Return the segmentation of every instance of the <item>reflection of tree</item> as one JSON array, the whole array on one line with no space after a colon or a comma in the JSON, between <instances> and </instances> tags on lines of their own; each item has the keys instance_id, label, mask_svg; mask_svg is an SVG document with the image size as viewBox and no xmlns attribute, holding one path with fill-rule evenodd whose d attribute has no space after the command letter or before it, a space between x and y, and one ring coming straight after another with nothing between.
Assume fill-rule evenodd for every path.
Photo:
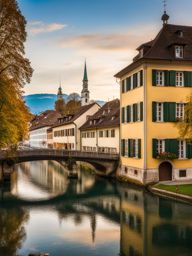
<instances>
[{"instance_id":1,"label":"reflection of tree","mask_svg":"<svg viewBox=\"0 0 192 256\"><path fill-rule=\"evenodd\" d=\"M17 250L20 249L26 237L25 229L24 229L23 225L28 219L28 212L26 212L26 210L20 208L18 209L0 209L0 255L7 256L12 256L16 255Z\"/></svg>"}]
</instances>

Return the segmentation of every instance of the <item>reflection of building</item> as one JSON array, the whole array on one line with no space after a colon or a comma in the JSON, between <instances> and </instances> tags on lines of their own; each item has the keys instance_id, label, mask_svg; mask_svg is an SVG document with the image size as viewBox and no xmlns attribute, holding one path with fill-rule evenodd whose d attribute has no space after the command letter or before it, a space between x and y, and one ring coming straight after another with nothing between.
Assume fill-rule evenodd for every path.
<instances>
[{"instance_id":1,"label":"reflection of building","mask_svg":"<svg viewBox=\"0 0 192 256\"><path fill-rule=\"evenodd\" d=\"M29 142L31 147L43 148L47 148L48 146L47 131L57 120L60 116L56 111L52 110L47 110L39 115L34 117L31 123L29 134Z\"/></svg>"},{"instance_id":2,"label":"reflection of building","mask_svg":"<svg viewBox=\"0 0 192 256\"><path fill-rule=\"evenodd\" d=\"M33 162L29 162L23 163L19 165L19 166L24 174L28 176L31 181L35 185L39 188L46 191L50 192L54 194L64 193L66 190L68 186L68 181L66 172L64 171L62 166L58 163L54 161L35 161Z\"/></svg>"},{"instance_id":3,"label":"reflection of building","mask_svg":"<svg viewBox=\"0 0 192 256\"><path fill-rule=\"evenodd\" d=\"M75 114L67 115L63 117L58 119L57 123L52 127L53 141L53 147L57 149L79 150L80 150L80 132L79 128L86 122L87 118L97 112L100 107L97 103L93 103L88 105L87 105L80 107L80 108Z\"/></svg>"},{"instance_id":4,"label":"reflection of building","mask_svg":"<svg viewBox=\"0 0 192 256\"><path fill-rule=\"evenodd\" d=\"M192 50L191 46L192 42L192 27L166 24L169 17L165 14L162 18L164 22L163 27L154 40L143 44L136 50L140 51L131 64L119 72L116 76L121 82L121 155L122 167L121 174L144 183L162 180L184 180L192 177L192 144L185 140L178 139L179 137L178 127L175 125L178 120L183 120L185 113L185 106L187 101L187 97L191 94L192 89ZM164 159L170 159L166 162Z\"/></svg>"},{"instance_id":5,"label":"reflection of building","mask_svg":"<svg viewBox=\"0 0 192 256\"><path fill-rule=\"evenodd\" d=\"M119 104L120 104L118 99L117 99L107 103L92 116L88 119L86 123L81 127L81 150L86 151L94 151L108 153L119 153L119 130L120 116Z\"/></svg>"},{"instance_id":6,"label":"reflection of building","mask_svg":"<svg viewBox=\"0 0 192 256\"><path fill-rule=\"evenodd\" d=\"M192 211L191 206L153 196L144 192L143 190L139 190L128 188L121 188L121 236L120 240L121 254L123 256L130 256L135 255L139 256L152 255L158 256L174 254L175 255L190 255L192 248L192 224L191 217Z\"/></svg>"}]
</instances>

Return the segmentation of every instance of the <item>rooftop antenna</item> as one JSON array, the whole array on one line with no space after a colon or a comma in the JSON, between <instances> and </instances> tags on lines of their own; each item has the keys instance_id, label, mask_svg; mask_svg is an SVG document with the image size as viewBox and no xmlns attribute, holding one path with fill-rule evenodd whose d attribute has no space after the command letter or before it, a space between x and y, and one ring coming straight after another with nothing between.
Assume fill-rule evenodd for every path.
<instances>
[{"instance_id":1,"label":"rooftop antenna","mask_svg":"<svg viewBox=\"0 0 192 256\"><path fill-rule=\"evenodd\" d=\"M166 25L167 24L169 19L169 15L167 15L167 0L163 0L163 2L164 14L162 16L163 25Z\"/></svg>"}]
</instances>

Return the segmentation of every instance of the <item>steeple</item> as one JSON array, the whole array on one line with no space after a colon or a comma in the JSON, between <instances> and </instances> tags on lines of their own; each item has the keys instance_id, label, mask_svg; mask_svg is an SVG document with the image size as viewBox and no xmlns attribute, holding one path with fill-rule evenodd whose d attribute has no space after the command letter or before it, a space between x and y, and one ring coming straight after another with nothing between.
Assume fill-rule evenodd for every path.
<instances>
[{"instance_id":1,"label":"steeple","mask_svg":"<svg viewBox=\"0 0 192 256\"><path fill-rule=\"evenodd\" d=\"M89 103L89 95L90 93L88 89L88 80L87 69L86 60L85 63L84 69L83 84L83 88L81 94L81 104L82 106L90 104Z\"/></svg>"},{"instance_id":2,"label":"steeple","mask_svg":"<svg viewBox=\"0 0 192 256\"><path fill-rule=\"evenodd\" d=\"M86 62L85 60L84 72L84 76L83 81L88 81L87 68Z\"/></svg>"},{"instance_id":3,"label":"steeple","mask_svg":"<svg viewBox=\"0 0 192 256\"><path fill-rule=\"evenodd\" d=\"M59 99L63 99L63 95L61 85L60 86L58 89L57 97L58 101Z\"/></svg>"}]
</instances>

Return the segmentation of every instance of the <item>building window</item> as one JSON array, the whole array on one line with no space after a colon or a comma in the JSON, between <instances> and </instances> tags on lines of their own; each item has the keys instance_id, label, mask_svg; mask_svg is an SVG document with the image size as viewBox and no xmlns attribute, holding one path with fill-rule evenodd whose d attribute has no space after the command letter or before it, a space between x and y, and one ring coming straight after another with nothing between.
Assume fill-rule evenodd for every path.
<instances>
[{"instance_id":1,"label":"building window","mask_svg":"<svg viewBox=\"0 0 192 256\"><path fill-rule=\"evenodd\" d=\"M163 122L163 105L165 104L161 103L157 103L157 122Z\"/></svg>"},{"instance_id":2,"label":"building window","mask_svg":"<svg viewBox=\"0 0 192 256\"><path fill-rule=\"evenodd\" d=\"M139 102L137 105L137 121L141 121L141 105Z\"/></svg>"},{"instance_id":3,"label":"building window","mask_svg":"<svg viewBox=\"0 0 192 256\"><path fill-rule=\"evenodd\" d=\"M130 122L133 122L133 105L131 105L130 108Z\"/></svg>"},{"instance_id":4,"label":"building window","mask_svg":"<svg viewBox=\"0 0 192 256\"><path fill-rule=\"evenodd\" d=\"M180 58L180 59L184 57L184 50L183 46L175 46L175 56L176 58Z\"/></svg>"},{"instance_id":5,"label":"building window","mask_svg":"<svg viewBox=\"0 0 192 256\"><path fill-rule=\"evenodd\" d=\"M125 156L128 156L128 140L125 140Z\"/></svg>"},{"instance_id":6,"label":"building window","mask_svg":"<svg viewBox=\"0 0 192 256\"><path fill-rule=\"evenodd\" d=\"M137 176L138 174L138 170L134 170L134 175Z\"/></svg>"},{"instance_id":7,"label":"building window","mask_svg":"<svg viewBox=\"0 0 192 256\"><path fill-rule=\"evenodd\" d=\"M99 137L101 137L102 139L103 135L103 131L99 131Z\"/></svg>"},{"instance_id":8,"label":"building window","mask_svg":"<svg viewBox=\"0 0 192 256\"><path fill-rule=\"evenodd\" d=\"M109 135L109 130L106 130L105 133L105 137L107 137L108 139Z\"/></svg>"},{"instance_id":9,"label":"building window","mask_svg":"<svg viewBox=\"0 0 192 256\"><path fill-rule=\"evenodd\" d=\"M185 104L183 103L177 103L176 106L176 117L177 119L181 119L184 120L185 108Z\"/></svg>"},{"instance_id":10,"label":"building window","mask_svg":"<svg viewBox=\"0 0 192 256\"><path fill-rule=\"evenodd\" d=\"M137 87L140 87L141 83L141 76L139 71L137 74Z\"/></svg>"},{"instance_id":11,"label":"building window","mask_svg":"<svg viewBox=\"0 0 192 256\"><path fill-rule=\"evenodd\" d=\"M165 140L158 140L158 154L161 154L165 152Z\"/></svg>"},{"instance_id":12,"label":"building window","mask_svg":"<svg viewBox=\"0 0 192 256\"><path fill-rule=\"evenodd\" d=\"M176 86L181 87L185 86L184 85L184 73L182 72L176 72Z\"/></svg>"},{"instance_id":13,"label":"building window","mask_svg":"<svg viewBox=\"0 0 192 256\"><path fill-rule=\"evenodd\" d=\"M164 86L165 82L164 71L157 71L157 73L156 80L157 78L156 84L160 86Z\"/></svg>"},{"instance_id":14,"label":"building window","mask_svg":"<svg viewBox=\"0 0 192 256\"><path fill-rule=\"evenodd\" d=\"M179 173L179 177L182 178L186 177L187 175L187 174L186 170L180 170Z\"/></svg>"},{"instance_id":15,"label":"building window","mask_svg":"<svg viewBox=\"0 0 192 256\"><path fill-rule=\"evenodd\" d=\"M115 135L115 130L113 130L115 129L111 130L111 137L113 137L114 139Z\"/></svg>"},{"instance_id":16,"label":"building window","mask_svg":"<svg viewBox=\"0 0 192 256\"><path fill-rule=\"evenodd\" d=\"M182 140L180 140L179 143L179 159L185 159L186 157L186 141Z\"/></svg>"}]
</instances>

